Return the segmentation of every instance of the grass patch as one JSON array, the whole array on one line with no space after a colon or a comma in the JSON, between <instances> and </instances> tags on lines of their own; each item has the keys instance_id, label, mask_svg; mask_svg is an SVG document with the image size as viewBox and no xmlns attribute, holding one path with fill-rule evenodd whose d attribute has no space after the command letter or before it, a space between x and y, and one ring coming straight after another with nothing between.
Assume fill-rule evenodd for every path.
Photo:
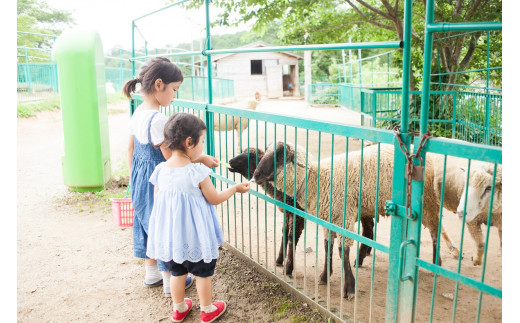
<instances>
[{"instance_id":1,"label":"grass patch","mask_svg":"<svg viewBox=\"0 0 520 323\"><path fill-rule=\"evenodd\" d=\"M60 100L59 96L55 96L36 102L25 103L21 103L17 104L17 118L25 118L35 116L36 112L43 111L51 111L56 109L60 109Z\"/></svg>"},{"instance_id":2,"label":"grass patch","mask_svg":"<svg viewBox=\"0 0 520 323\"><path fill-rule=\"evenodd\" d=\"M115 180L113 177L107 184L104 190L96 192L78 192L69 190L59 196L55 196L54 201L57 206L71 206L75 208L80 212L85 212L92 213L97 209L101 209L107 212L111 212L111 203L110 198L120 198L125 196L128 187L120 180Z\"/></svg>"},{"instance_id":3,"label":"grass patch","mask_svg":"<svg viewBox=\"0 0 520 323\"><path fill-rule=\"evenodd\" d=\"M298 302L294 302L286 298L280 298L280 299L276 301L280 303L278 306L275 310L273 314L275 320L280 320L280 319L288 316L289 312L291 312L291 309L295 309L296 308L300 305Z\"/></svg>"},{"instance_id":4,"label":"grass patch","mask_svg":"<svg viewBox=\"0 0 520 323\"><path fill-rule=\"evenodd\" d=\"M37 112L44 111L50 111L60 109L60 97L57 95L52 97L41 100L35 102L17 103L17 118L26 118L30 117L35 116ZM115 104L123 102L129 100L121 93L107 93L107 104Z\"/></svg>"}]
</instances>

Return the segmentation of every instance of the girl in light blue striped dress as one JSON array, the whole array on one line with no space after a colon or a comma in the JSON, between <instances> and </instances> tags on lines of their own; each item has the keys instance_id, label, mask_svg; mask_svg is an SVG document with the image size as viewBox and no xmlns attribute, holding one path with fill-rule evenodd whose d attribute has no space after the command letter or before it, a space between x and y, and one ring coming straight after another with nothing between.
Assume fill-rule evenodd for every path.
<instances>
[{"instance_id":1,"label":"girl in light blue striped dress","mask_svg":"<svg viewBox=\"0 0 520 323\"><path fill-rule=\"evenodd\" d=\"M202 322L212 322L226 310L225 302L212 302L212 287L211 280L219 254L218 248L224 241L223 233L218 220L215 206L225 201L238 192L243 194L249 190L249 183L236 184L221 192L216 190L210 178L211 169L203 165L191 163L203 153L206 126L198 117L187 113L176 113L166 121L164 133L164 145L170 149L172 154L168 160L157 165L149 180L155 187L155 198L149 225L147 256L162 261L167 270L171 272L170 287L173 304L172 318L174 322L181 322L191 310L192 304L191 299L185 298L185 279L189 272L196 277L196 284L200 302Z\"/></svg>"}]
</instances>

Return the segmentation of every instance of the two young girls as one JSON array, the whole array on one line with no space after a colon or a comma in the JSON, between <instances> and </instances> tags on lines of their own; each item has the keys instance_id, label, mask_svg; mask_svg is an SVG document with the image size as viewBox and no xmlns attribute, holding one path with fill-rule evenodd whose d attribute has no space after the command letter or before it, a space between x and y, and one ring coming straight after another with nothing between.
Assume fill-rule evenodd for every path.
<instances>
[{"instance_id":1,"label":"two young girls","mask_svg":"<svg viewBox=\"0 0 520 323\"><path fill-rule=\"evenodd\" d=\"M174 99L183 79L181 70L164 57L150 59L142 68L138 78L125 83L123 92L130 98L130 93L135 92L137 83L141 83L141 92L145 99L133 114L130 122L131 134L128 151L128 161L131 172L132 202L134 206L134 256L145 259L145 285L152 286L163 284L165 294L171 293L173 304L172 321L181 322L192 309L192 301L185 297L185 291L194 281L188 274L196 275L196 285L200 303L202 322L212 322L222 315L226 309L226 303L218 301L212 303L212 285L211 280L219 253L218 248L224 241L222 230L218 221L215 206L228 199L236 193L246 193L249 189L247 182L235 185L219 193L213 185L209 176L213 172L209 167L218 167L218 159L202 154L206 129L205 125L199 118L187 113L177 113L168 119L159 112L160 106L168 106Z\"/></svg>"},{"instance_id":2,"label":"two young girls","mask_svg":"<svg viewBox=\"0 0 520 323\"><path fill-rule=\"evenodd\" d=\"M143 102L133 114L130 120L130 135L128 147L128 166L131 174L130 183L132 190L132 202L135 209L133 231L134 253L136 257L144 259L145 267L145 275L144 284L151 287L163 284L163 288L166 295L170 295L170 274L161 263L146 256L149 221L153 204L153 186L149 181L150 176L157 165L171 156L171 151L162 146L164 139L164 126L168 118L160 112L160 106L166 107L173 101L183 80L183 75L180 69L165 57L158 57L150 60L143 65L137 78L129 81L123 86L123 93L131 99L131 93L135 92L137 84L141 84L140 91L143 96ZM209 167L218 167L218 160L210 156L204 155L193 161L203 163ZM192 277L187 277L186 288L192 285Z\"/></svg>"}]
</instances>

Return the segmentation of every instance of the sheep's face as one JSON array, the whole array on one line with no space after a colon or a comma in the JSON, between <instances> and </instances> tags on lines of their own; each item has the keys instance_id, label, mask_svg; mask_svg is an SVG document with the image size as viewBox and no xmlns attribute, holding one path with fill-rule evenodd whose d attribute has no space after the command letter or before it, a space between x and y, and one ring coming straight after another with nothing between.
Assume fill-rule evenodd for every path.
<instances>
[{"instance_id":1,"label":"sheep's face","mask_svg":"<svg viewBox=\"0 0 520 323\"><path fill-rule=\"evenodd\" d=\"M490 167L472 169L470 173L469 184L467 187L466 222L470 222L478 215L483 213L487 214L489 211L489 206L493 182L493 174L494 166L488 166ZM501 210L502 206L502 172L500 164L497 169L494 191L492 212L497 212ZM457 214L460 220L463 218L464 206L464 202L466 194L466 188L465 186L457 210Z\"/></svg>"},{"instance_id":2,"label":"sheep's face","mask_svg":"<svg viewBox=\"0 0 520 323\"><path fill-rule=\"evenodd\" d=\"M264 154L253 175L254 182L260 185L267 181L274 181L275 173L275 156L276 158L276 166L277 178L283 177L284 171L284 163L287 169L290 169L290 165L293 165L295 159L295 155L293 146L289 144L286 145L282 142L276 142L276 150L274 144L268 147Z\"/></svg>"},{"instance_id":3,"label":"sheep's face","mask_svg":"<svg viewBox=\"0 0 520 323\"><path fill-rule=\"evenodd\" d=\"M247 149L247 148L242 151L242 153L236 156L229 160L229 164L231 167L230 172L237 172L247 179L251 179L257 167L257 158L259 163L263 157L264 153L262 149L251 148Z\"/></svg>"}]
</instances>

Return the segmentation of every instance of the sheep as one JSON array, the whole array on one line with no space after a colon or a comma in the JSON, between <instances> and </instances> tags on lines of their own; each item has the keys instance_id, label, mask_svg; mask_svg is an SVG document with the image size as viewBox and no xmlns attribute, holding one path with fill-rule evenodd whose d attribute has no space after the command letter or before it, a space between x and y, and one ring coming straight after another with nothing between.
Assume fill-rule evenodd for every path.
<instances>
[{"instance_id":1,"label":"sheep","mask_svg":"<svg viewBox=\"0 0 520 323\"><path fill-rule=\"evenodd\" d=\"M238 140L238 144L239 150L242 146L242 132L248 127L249 119L241 117L229 115L214 113L214 131L228 131L235 130L237 135ZM240 108L251 110L256 110L258 102L253 100L243 103L239 104ZM202 118L201 113L198 117Z\"/></svg>"},{"instance_id":2,"label":"sheep","mask_svg":"<svg viewBox=\"0 0 520 323\"><path fill-rule=\"evenodd\" d=\"M457 196L459 200L457 207L454 208L455 202L450 199L450 210L456 210L459 219L463 219L464 208L466 204L466 216L465 220L471 236L475 242L477 249L476 254L472 257L473 265L481 265L484 251L484 241L481 227L482 223L487 225L490 199L493 183L493 179L494 165L482 162L472 162L469 178L469 183L466 187L467 169L458 172L458 176L451 176L459 181ZM497 227L500 240L500 248L502 248L502 166L497 164L497 169L495 177L492 215L490 225ZM467 203L465 202L466 196L466 190L467 188Z\"/></svg>"},{"instance_id":3,"label":"sheep","mask_svg":"<svg viewBox=\"0 0 520 323\"><path fill-rule=\"evenodd\" d=\"M228 161L231 167L230 171L239 173L245 178L250 180L257 167L257 162L260 162L264 155L264 151L259 148L246 148L239 154ZM284 235L281 239L281 243L278 256L276 260L277 265L282 266L284 258L284 251L286 251L287 257L285 273L291 277L294 267L293 242L292 238L293 234L293 226L294 214L287 210L285 214L286 218L285 227L281 230ZM363 236L373 239L373 227L374 225L373 218L362 218ZM277 189L275 198L275 188L271 182L266 182L266 193L279 201L284 201L284 195L282 191ZM294 247L296 247L304 227L304 219L296 215ZM363 244L360 249L360 260L359 265L362 266L362 260L366 255L370 254L371 248ZM286 193L286 204L290 205L294 205L294 198ZM296 208L302 210L304 209L297 203ZM282 213L283 211L280 207Z\"/></svg>"},{"instance_id":4,"label":"sheep","mask_svg":"<svg viewBox=\"0 0 520 323\"><path fill-rule=\"evenodd\" d=\"M278 142L268 148L253 175L253 181L259 184L269 181L274 181L274 157L276 151L276 187L283 188L284 182L284 151L285 149L286 190L290 192L297 188L296 200L299 204L307 207L307 212L315 216L318 204L320 206L318 216L322 219L328 221L329 215L331 168L327 166L318 168L317 162L310 161L306 167L304 149L299 147L296 152L294 144ZM391 200L394 154L394 146L386 144L368 146L362 150L348 153L348 168L345 228L352 232L354 224L357 220L358 208L361 152L363 152L363 173L362 177L363 191L361 202L361 218L374 216L376 208L380 211L384 210L386 201ZM439 207L435 200L433 192L433 174L431 161L426 159L426 171L424 177L425 192L423 200L423 213L422 224L429 229L433 246L433 261L436 257ZM343 226L343 203L345 195L345 167L347 154L334 156L333 180L331 221L338 226ZM346 279L343 287L344 291L344 297L348 299L354 297L354 291L355 282L349 262L349 252L353 242L351 238L345 237L345 244L344 271ZM324 229L326 259L330 259L330 269L325 265L324 269L320 276L321 282L328 282L327 269L332 273L332 260L331 255L327 254L328 236L328 230ZM379 189L378 206L373 205L376 199L377 161L379 147L380 149ZM306 201L302 193L306 183L308 194ZM294 184L294 166L296 162L296 182ZM318 185L318 170L319 172L319 188ZM341 255L341 245L339 249Z\"/></svg>"}]
</instances>

